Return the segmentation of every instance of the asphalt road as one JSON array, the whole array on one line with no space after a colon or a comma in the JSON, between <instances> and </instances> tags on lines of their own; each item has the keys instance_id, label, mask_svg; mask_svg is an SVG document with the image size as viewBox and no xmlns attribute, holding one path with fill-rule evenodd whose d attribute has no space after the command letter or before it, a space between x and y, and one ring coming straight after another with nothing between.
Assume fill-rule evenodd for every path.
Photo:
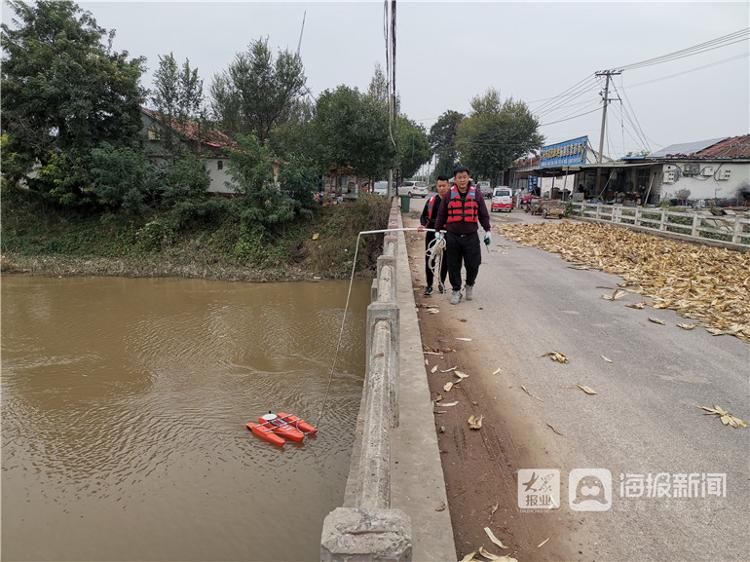
<instances>
[{"instance_id":1,"label":"asphalt road","mask_svg":"<svg viewBox=\"0 0 750 562\"><path fill-rule=\"evenodd\" d=\"M685 320L671 310L631 309L623 305L641 300L639 296L630 294L620 301L605 301L601 296L623 279L603 272L571 269L558 255L518 244L495 233L491 251L484 253L473 301L450 307L445 296L431 297L442 313L432 317L446 329L473 341L457 344L484 366L480 374L485 394L503 395L494 413L510 428L526 428L524 447L538 452L541 465L516 468L560 469L561 505L551 517L569 521L559 532L578 550L578 558L613 561L638 560L750 560L750 429L725 428L715 416L705 416L698 406L719 405L745 420L750 420L750 346L731 336L712 336L701 328L686 332L675 325ZM612 479L611 509L600 512L572 511L568 501L569 471L580 468L609 469ZM725 497L709 496L702 486L709 474L727 475ZM668 495L648 498L648 476L660 475ZM518 212L492 216L492 222L540 220ZM569 358L569 364L558 364L542 354L559 350ZM669 497L686 488L679 486L683 474L690 480L689 497ZM586 395L577 385L588 386L598 394ZM530 512L506 505L522 517ZM412 209L421 212L422 200L415 200ZM663 320L665 325L648 322L648 316Z\"/></svg>"}]
</instances>

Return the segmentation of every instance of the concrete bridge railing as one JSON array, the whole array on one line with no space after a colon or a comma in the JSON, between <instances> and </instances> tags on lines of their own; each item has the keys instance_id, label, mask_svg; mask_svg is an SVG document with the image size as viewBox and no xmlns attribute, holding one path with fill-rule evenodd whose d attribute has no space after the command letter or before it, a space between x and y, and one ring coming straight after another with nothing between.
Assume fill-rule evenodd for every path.
<instances>
[{"instance_id":1,"label":"concrete bridge railing","mask_svg":"<svg viewBox=\"0 0 750 562\"><path fill-rule=\"evenodd\" d=\"M381 561L410 561L412 553L411 521L403 511L391 508L391 452L392 430L399 425L398 390L400 325L397 298L397 258L398 238L390 233L384 237L384 251L377 261L377 275L371 290L371 303L367 309L366 356L366 374L349 476L347 482L344 505L330 512L324 521L321 539L321 560L358 562ZM389 221L389 228L399 227L398 208L394 202Z\"/></svg>"}]
</instances>

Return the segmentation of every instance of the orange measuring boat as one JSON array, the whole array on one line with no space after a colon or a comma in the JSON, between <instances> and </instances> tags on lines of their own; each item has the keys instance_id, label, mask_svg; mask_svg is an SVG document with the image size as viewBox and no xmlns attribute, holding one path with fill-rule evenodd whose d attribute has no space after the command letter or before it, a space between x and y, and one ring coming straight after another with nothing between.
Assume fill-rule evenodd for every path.
<instances>
[{"instance_id":1,"label":"orange measuring boat","mask_svg":"<svg viewBox=\"0 0 750 562\"><path fill-rule=\"evenodd\" d=\"M257 424L249 421L246 426L252 433L265 440L277 446L282 446L286 443L285 439L275 433L271 427L264 424Z\"/></svg>"},{"instance_id":2,"label":"orange measuring boat","mask_svg":"<svg viewBox=\"0 0 750 562\"><path fill-rule=\"evenodd\" d=\"M294 442L302 442L304 439L304 433L289 423L282 419L276 414L270 412L258 418L258 422L266 427L270 428L276 435Z\"/></svg>"},{"instance_id":3,"label":"orange measuring boat","mask_svg":"<svg viewBox=\"0 0 750 562\"><path fill-rule=\"evenodd\" d=\"M310 434L313 435L317 433L317 428L295 415L282 412L278 412L276 415L284 421L292 425L306 434Z\"/></svg>"}]
</instances>

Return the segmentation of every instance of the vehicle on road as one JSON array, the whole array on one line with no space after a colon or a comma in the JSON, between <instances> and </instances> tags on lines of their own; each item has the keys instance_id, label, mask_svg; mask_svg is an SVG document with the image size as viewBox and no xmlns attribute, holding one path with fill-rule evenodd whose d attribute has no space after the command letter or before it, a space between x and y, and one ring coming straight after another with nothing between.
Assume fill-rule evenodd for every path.
<instances>
[{"instance_id":1,"label":"vehicle on road","mask_svg":"<svg viewBox=\"0 0 750 562\"><path fill-rule=\"evenodd\" d=\"M477 187L480 191L485 199L492 197L493 191L491 185L489 181L482 180L477 182Z\"/></svg>"},{"instance_id":2,"label":"vehicle on road","mask_svg":"<svg viewBox=\"0 0 750 562\"><path fill-rule=\"evenodd\" d=\"M398 188L398 195L401 196L406 195L410 197L420 196L421 197L426 198L429 192L428 185L425 181L415 181L409 180L403 182Z\"/></svg>"},{"instance_id":3,"label":"vehicle on road","mask_svg":"<svg viewBox=\"0 0 750 562\"><path fill-rule=\"evenodd\" d=\"M510 188L506 186L499 186L493 189L491 207L491 212L500 211L512 212L513 204L512 192Z\"/></svg>"},{"instance_id":4,"label":"vehicle on road","mask_svg":"<svg viewBox=\"0 0 750 562\"><path fill-rule=\"evenodd\" d=\"M388 181L378 181L374 183L373 189L373 193L384 197L388 197Z\"/></svg>"}]
</instances>

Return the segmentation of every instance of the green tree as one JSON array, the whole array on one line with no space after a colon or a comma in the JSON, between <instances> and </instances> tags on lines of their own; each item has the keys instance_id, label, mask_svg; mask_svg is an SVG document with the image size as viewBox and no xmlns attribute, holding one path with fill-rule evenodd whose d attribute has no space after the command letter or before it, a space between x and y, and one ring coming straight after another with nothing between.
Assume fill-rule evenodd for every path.
<instances>
[{"instance_id":1,"label":"green tree","mask_svg":"<svg viewBox=\"0 0 750 562\"><path fill-rule=\"evenodd\" d=\"M116 146L137 145L141 121L139 106L145 94L138 82L143 71L143 58L130 58L126 51L117 52L112 49L113 32L98 26L93 16L70 1L40 1L32 5L15 0L7 2L14 14L13 25L3 24L0 39L2 50L2 103L3 127L8 136L7 149L10 156L2 172L13 185L37 168L36 177L28 180L29 188L48 194L53 200L66 204L80 204L91 200L94 195L85 188L89 185L88 161L91 150L103 142Z\"/></svg>"},{"instance_id":2,"label":"green tree","mask_svg":"<svg viewBox=\"0 0 750 562\"><path fill-rule=\"evenodd\" d=\"M318 148L317 159L325 171L333 168L350 167L358 174L364 177L375 178L384 173L392 162L396 154L389 137L387 108L375 99L347 86L339 86L336 90L323 92L318 99L315 117L313 121L313 132Z\"/></svg>"},{"instance_id":3,"label":"green tree","mask_svg":"<svg viewBox=\"0 0 750 562\"><path fill-rule=\"evenodd\" d=\"M389 94L388 87L388 82L380 65L378 62L375 67L374 73L368 88L368 96L386 105L387 107Z\"/></svg>"},{"instance_id":4,"label":"green tree","mask_svg":"<svg viewBox=\"0 0 750 562\"><path fill-rule=\"evenodd\" d=\"M246 231L261 236L271 233L274 227L290 221L294 218L296 205L293 199L285 193L273 182L273 156L269 148L252 134L238 136L239 149L232 152L229 172L242 195L239 202L242 224Z\"/></svg>"},{"instance_id":5,"label":"green tree","mask_svg":"<svg viewBox=\"0 0 750 562\"><path fill-rule=\"evenodd\" d=\"M197 68L191 68L188 58L179 68L173 53L163 56L159 55L159 65L154 76L154 85L152 100L156 109L162 116L165 126L162 131L161 141L169 152L176 154L181 151L182 145L176 141L172 125L178 124L183 126L189 122L195 123L200 127L206 127L205 120L201 110L203 99L203 83L199 77Z\"/></svg>"},{"instance_id":6,"label":"green tree","mask_svg":"<svg viewBox=\"0 0 750 562\"><path fill-rule=\"evenodd\" d=\"M398 117L397 133L398 137L398 168L400 172L399 176L403 178L407 178L411 177L418 171L420 167L430 159L432 153L426 132L424 127L402 115Z\"/></svg>"},{"instance_id":7,"label":"green tree","mask_svg":"<svg viewBox=\"0 0 750 562\"><path fill-rule=\"evenodd\" d=\"M523 101L515 101L510 98L501 103L496 90L490 90L484 95L475 97L471 103L473 112L459 124L456 145L462 162L470 168L475 177L487 178L494 182L499 180L500 174L514 160L541 146L544 139L538 131L539 123Z\"/></svg>"},{"instance_id":8,"label":"green tree","mask_svg":"<svg viewBox=\"0 0 750 562\"><path fill-rule=\"evenodd\" d=\"M235 133L247 134L253 132L261 142L267 140L273 128L288 119L295 103L305 90L306 79L303 65L299 56L288 51L281 51L274 57L268 45L268 39L260 39L250 43L247 52L237 54L234 60L224 72L216 76L211 86L212 106L216 118L225 130Z\"/></svg>"},{"instance_id":9,"label":"green tree","mask_svg":"<svg viewBox=\"0 0 750 562\"><path fill-rule=\"evenodd\" d=\"M458 151L456 145L456 139L459 125L465 117L463 114L452 110L448 110L442 114L430 129L429 140L430 145L433 152L438 158L438 162L436 168L436 175L443 175L450 176L458 158Z\"/></svg>"}]
</instances>

